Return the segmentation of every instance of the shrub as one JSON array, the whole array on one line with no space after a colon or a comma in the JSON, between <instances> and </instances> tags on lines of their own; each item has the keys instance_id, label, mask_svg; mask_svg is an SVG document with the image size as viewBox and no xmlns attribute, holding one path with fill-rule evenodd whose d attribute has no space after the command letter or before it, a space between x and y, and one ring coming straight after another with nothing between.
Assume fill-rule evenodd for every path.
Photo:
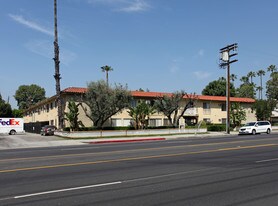
<instances>
[{"instance_id":1,"label":"shrub","mask_svg":"<svg viewBox=\"0 0 278 206\"><path fill-rule=\"evenodd\" d=\"M212 125L207 125L207 131L225 131L226 129L226 125L220 124L210 124Z\"/></svg>"}]
</instances>

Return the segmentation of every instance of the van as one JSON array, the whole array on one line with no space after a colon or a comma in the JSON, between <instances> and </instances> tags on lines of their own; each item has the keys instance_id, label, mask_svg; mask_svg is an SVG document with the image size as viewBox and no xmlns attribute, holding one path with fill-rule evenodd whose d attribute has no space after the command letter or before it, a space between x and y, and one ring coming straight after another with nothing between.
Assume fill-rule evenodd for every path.
<instances>
[{"instance_id":1,"label":"van","mask_svg":"<svg viewBox=\"0 0 278 206\"><path fill-rule=\"evenodd\" d=\"M23 118L0 118L0 133L5 134L14 135L18 133L23 133L25 132L23 126L24 128L24 123Z\"/></svg>"},{"instance_id":2,"label":"van","mask_svg":"<svg viewBox=\"0 0 278 206\"><path fill-rule=\"evenodd\" d=\"M239 134L252 134L254 135L258 133L265 133L270 134L272 130L271 125L269 121L256 121L252 122L249 122L244 125L244 126L239 129Z\"/></svg>"}]
</instances>

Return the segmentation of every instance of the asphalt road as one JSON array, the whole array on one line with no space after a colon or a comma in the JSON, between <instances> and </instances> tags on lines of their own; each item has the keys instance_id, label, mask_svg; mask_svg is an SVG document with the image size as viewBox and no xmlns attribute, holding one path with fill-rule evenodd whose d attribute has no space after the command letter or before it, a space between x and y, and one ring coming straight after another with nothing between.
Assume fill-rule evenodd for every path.
<instances>
[{"instance_id":1,"label":"asphalt road","mask_svg":"<svg viewBox=\"0 0 278 206\"><path fill-rule=\"evenodd\" d=\"M30 206L59 205L172 205L193 205L220 206L248 205L253 206L260 205L277 205L278 199L278 134L262 135L234 136L213 138L183 139L164 141L94 145L84 145L27 149L5 150L0 151L0 205L26 205Z\"/></svg>"}]
</instances>

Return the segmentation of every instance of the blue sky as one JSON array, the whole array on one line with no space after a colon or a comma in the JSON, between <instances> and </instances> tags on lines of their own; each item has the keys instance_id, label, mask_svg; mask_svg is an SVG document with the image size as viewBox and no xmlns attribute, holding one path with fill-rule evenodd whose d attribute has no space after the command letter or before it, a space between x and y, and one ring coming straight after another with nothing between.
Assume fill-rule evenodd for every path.
<instances>
[{"instance_id":1,"label":"blue sky","mask_svg":"<svg viewBox=\"0 0 278 206\"><path fill-rule=\"evenodd\" d=\"M226 70L218 68L219 58L219 49L233 43L238 43L238 62L231 65L231 73L236 74L239 78L246 75L250 71L256 71L267 68L271 64L277 65L278 53L277 49L278 37L277 16L278 0L162 0L58 0L58 26L60 53L61 90L71 86L86 87L88 82L106 78L100 67L106 65L111 66L114 70L109 73L109 83L127 84L130 90L136 90L141 88L159 92L172 92L183 89L187 92L200 94L203 88L210 82L226 75ZM44 88L48 97L53 96L55 92L53 42L53 0L1 0L0 17L1 31L0 92L6 101L9 96L11 105L16 108L16 103L13 96L20 85L36 84ZM254 82L260 83L257 77ZM264 79L268 78L269 74L265 75ZM238 79L236 85L240 84Z\"/></svg>"}]
</instances>

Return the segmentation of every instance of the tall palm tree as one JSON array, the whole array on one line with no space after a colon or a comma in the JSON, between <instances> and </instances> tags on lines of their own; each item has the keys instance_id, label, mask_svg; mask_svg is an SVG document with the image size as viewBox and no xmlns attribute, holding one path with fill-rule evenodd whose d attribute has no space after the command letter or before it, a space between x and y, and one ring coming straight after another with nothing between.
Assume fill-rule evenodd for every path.
<instances>
[{"instance_id":1,"label":"tall palm tree","mask_svg":"<svg viewBox=\"0 0 278 206\"><path fill-rule=\"evenodd\" d=\"M272 75L274 72L277 72L277 67L274 65L270 65L267 69L268 72L271 72Z\"/></svg>"},{"instance_id":2,"label":"tall palm tree","mask_svg":"<svg viewBox=\"0 0 278 206\"><path fill-rule=\"evenodd\" d=\"M261 85L260 87L259 85L257 88L256 86L256 91L258 91L258 95L259 95L258 99L262 99L261 93L262 89Z\"/></svg>"},{"instance_id":3,"label":"tall palm tree","mask_svg":"<svg viewBox=\"0 0 278 206\"><path fill-rule=\"evenodd\" d=\"M103 73L104 71L106 74L106 82L108 86L108 72L113 71L113 68L107 65L101 67Z\"/></svg>"},{"instance_id":4,"label":"tall palm tree","mask_svg":"<svg viewBox=\"0 0 278 206\"><path fill-rule=\"evenodd\" d=\"M56 92L57 98L58 116L58 121L59 129L63 129L64 127L64 123L63 116L64 116L62 108L61 92L60 85L60 79L61 79L59 63L60 63L59 56L58 36L57 23L57 0L54 0L54 57L53 59L55 63L55 72L54 76L56 83Z\"/></svg>"},{"instance_id":5,"label":"tall palm tree","mask_svg":"<svg viewBox=\"0 0 278 206\"><path fill-rule=\"evenodd\" d=\"M263 91L262 82L262 76L266 75L265 74L265 71L264 70L260 70L257 72L257 76L261 77L260 78L260 99L262 99L262 89Z\"/></svg>"},{"instance_id":6,"label":"tall palm tree","mask_svg":"<svg viewBox=\"0 0 278 206\"><path fill-rule=\"evenodd\" d=\"M251 81L250 82L252 85L253 83L253 79L252 78L256 76L256 73L252 71L250 71L247 75L248 79L249 77Z\"/></svg>"}]
</instances>

